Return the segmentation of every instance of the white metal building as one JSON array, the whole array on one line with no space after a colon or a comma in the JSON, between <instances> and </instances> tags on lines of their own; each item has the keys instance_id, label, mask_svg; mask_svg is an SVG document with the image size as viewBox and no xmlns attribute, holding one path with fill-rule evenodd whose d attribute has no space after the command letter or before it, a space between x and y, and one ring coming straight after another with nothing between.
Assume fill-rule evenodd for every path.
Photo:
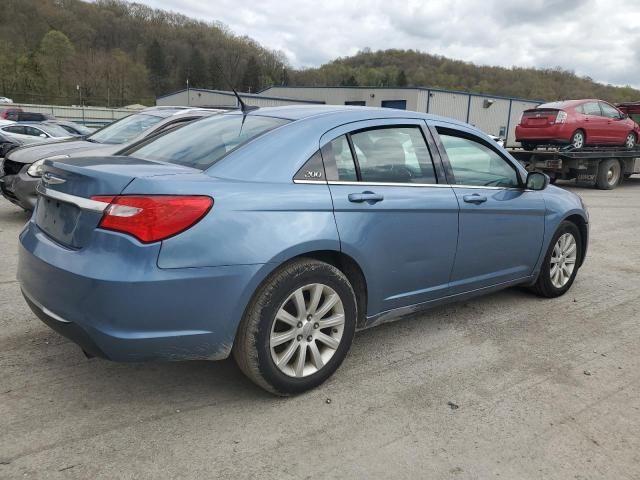
<instances>
[{"instance_id":1,"label":"white metal building","mask_svg":"<svg viewBox=\"0 0 640 480\"><path fill-rule=\"evenodd\" d=\"M291 99L318 101L328 104L374 106L404 109L435 114L460 120L471 124L487 133L505 138L510 146L515 144L515 128L523 111L534 107L543 101L471 93L419 87L396 88L374 87L293 87L273 86L256 95L285 97Z\"/></svg>"},{"instance_id":2,"label":"white metal building","mask_svg":"<svg viewBox=\"0 0 640 480\"><path fill-rule=\"evenodd\" d=\"M183 106L206 107L237 107L237 100L234 94L228 91L189 88L158 97L156 100L156 105L161 106ZM257 94L239 93L240 96L247 105L265 107L281 106L299 104L321 104L326 102L305 99L287 98L265 94Z\"/></svg>"}]
</instances>

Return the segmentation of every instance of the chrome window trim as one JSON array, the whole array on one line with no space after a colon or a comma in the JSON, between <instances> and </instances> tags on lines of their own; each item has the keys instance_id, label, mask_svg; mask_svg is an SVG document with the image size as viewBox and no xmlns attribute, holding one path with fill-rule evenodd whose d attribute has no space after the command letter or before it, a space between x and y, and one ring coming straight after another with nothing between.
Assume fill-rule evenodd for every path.
<instances>
[{"instance_id":1,"label":"chrome window trim","mask_svg":"<svg viewBox=\"0 0 640 480\"><path fill-rule=\"evenodd\" d=\"M309 180L299 179L295 179L292 181L296 184L319 184L326 185L327 183L327 181L321 180Z\"/></svg>"},{"instance_id":2,"label":"chrome window trim","mask_svg":"<svg viewBox=\"0 0 640 480\"><path fill-rule=\"evenodd\" d=\"M40 183L36 186L36 192L45 197L72 204L82 209L100 213L103 213L105 209L109 206L109 203L94 200L68 194L47 188Z\"/></svg>"},{"instance_id":3,"label":"chrome window trim","mask_svg":"<svg viewBox=\"0 0 640 480\"><path fill-rule=\"evenodd\" d=\"M440 188L447 187L451 187L451 185L446 184L424 183L414 183L392 182L369 182L347 181L329 181L328 184L331 185L341 185L364 186L382 186L405 187L436 187Z\"/></svg>"},{"instance_id":4,"label":"chrome window trim","mask_svg":"<svg viewBox=\"0 0 640 480\"><path fill-rule=\"evenodd\" d=\"M523 191L527 192L534 191L525 188L513 187L481 186L452 184L444 183L439 184L421 183L384 182L369 182L347 181L330 181L308 180L293 180L293 184L309 184L332 185L370 186L419 187L434 187L441 188L445 187L454 188L475 189L498 190Z\"/></svg>"}]
</instances>

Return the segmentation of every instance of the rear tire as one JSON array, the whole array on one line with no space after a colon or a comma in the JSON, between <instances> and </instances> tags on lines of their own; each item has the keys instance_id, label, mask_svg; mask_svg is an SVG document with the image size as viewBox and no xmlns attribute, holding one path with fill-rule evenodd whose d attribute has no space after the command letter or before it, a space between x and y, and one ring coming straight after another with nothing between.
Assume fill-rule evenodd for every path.
<instances>
[{"instance_id":1,"label":"rear tire","mask_svg":"<svg viewBox=\"0 0 640 480\"><path fill-rule=\"evenodd\" d=\"M536 144L523 142L521 144L522 148L526 151L531 151L535 150L537 146Z\"/></svg>"},{"instance_id":2,"label":"rear tire","mask_svg":"<svg viewBox=\"0 0 640 480\"><path fill-rule=\"evenodd\" d=\"M547 298L553 298L561 296L569 290L573 283L577 274L582 253L582 247L580 229L573 223L565 220L560 225L553 238L544 259L541 271L537 280L532 289L537 295Z\"/></svg>"},{"instance_id":3,"label":"rear tire","mask_svg":"<svg viewBox=\"0 0 640 480\"><path fill-rule=\"evenodd\" d=\"M604 190L610 190L615 188L620 183L622 176L622 170L620 162L616 159L610 159L601 162L599 166L596 181L596 188Z\"/></svg>"},{"instance_id":4,"label":"rear tire","mask_svg":"<svg viewBox=\"0 0 640 480\"><path fill-rule=\"evenodd\" d=\"M583 148L585 145L586 141L586 137L584 131L580 130L576 130L571 137L570 142L570 143L574 148L575 150L579 150Z\"/></svg>"},{"instance_id":5,"label":"rear tire","mask_svg":"<svg viewBox=\"0 0 640 480\"><path fill-rule=\"evenodd\" d=\"M355 293L347 278L340 270L329 264L315 260L302 258L288 263L272 274L258 290L247 308L236 337L233 353L236 362L245 375L262 388L275 395L284 396L300 393L320 385L336 371L348 353L355 331L357 315L357 305ZM327 305L332 305L327 312L323 312Z\"/></svg>"}]
</instances>

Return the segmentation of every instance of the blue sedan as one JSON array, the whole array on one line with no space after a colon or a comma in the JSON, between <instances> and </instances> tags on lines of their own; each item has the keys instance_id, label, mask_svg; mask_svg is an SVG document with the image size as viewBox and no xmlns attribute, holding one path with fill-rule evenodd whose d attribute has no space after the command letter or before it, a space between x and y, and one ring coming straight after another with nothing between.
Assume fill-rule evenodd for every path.
<instances>
[{"instance_id":1,"label":"blue sedan","mask_svg":"<svg viewBox=\"0 0 640 480\"><path fill-rule=\"evenodd\" d=\"M40 320L78 344L88 354L117 361L222 359L232 354L243 372L258 385L278 395L296 394L319 385L337 370L348 352L356 331L437 305L518 285L528 286L542 297L557 297L569 290L585 257L588 240L588 214L579 196L550 185L544 173L529 173L493 140L469 125L445 118L399 110L322 106L296 106L231 112L196 122L153 139L117 157L46 160L36 210L20 236L19 280L26 300Z\"/></svg>"}]
</instances>

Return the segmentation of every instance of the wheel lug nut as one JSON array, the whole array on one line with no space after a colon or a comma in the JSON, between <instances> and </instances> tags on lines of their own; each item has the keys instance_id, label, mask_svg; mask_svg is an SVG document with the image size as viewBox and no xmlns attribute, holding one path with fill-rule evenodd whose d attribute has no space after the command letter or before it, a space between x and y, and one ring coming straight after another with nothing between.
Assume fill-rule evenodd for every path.
<instances>
[{"instance_id":1,"label":"wheel lug nut","mask_svg":"<svg viewBox=\"0 0 640 480\"><path fill-rule=\"evenodd\" d=\"M297 341L301 341L303 337L302 335L298 335L297 337Z\"/></svg>"},{"instance_id":2,"label":"wheel lug nut","mask_svg":"<svg viewBox=\"0 0 640 480\"><path fill-rule=\"evenodd\" d=\"M319 323L315 322L317 323L314 323L313 327L315 328L313 329L318 329L319 327Z\"/></svg>"},{"instance_id":3,"label":"wheel lug nut","mask_svg":"<svg viewBox=\"0 0 640 480\"><path fill-rule=\"evenodd\" d=\"M298 322L297 324L297 328L302 328L303 325L302 322Z\"/></svg>"},{"instance_id":4,"label":"wheel lug nut","mask_svg":"<svg viewBox=\"0 0 640 480\"><path fill-rule=\"evenodd\" d=\"M307 315L307 320L310 321L312 319L312 315L308 314L310 315Z\"/></svg>"},{"instance_id":5,"label":"wheel lug nut","mask_svg":"<svg viewBox=\"0 0 640 480\"><path fill-rule=\"evenodd\" d=\"M310 342L314 339L313 338L310 334L307 338L307 341Z\"/></svg>"}]
</instances>

